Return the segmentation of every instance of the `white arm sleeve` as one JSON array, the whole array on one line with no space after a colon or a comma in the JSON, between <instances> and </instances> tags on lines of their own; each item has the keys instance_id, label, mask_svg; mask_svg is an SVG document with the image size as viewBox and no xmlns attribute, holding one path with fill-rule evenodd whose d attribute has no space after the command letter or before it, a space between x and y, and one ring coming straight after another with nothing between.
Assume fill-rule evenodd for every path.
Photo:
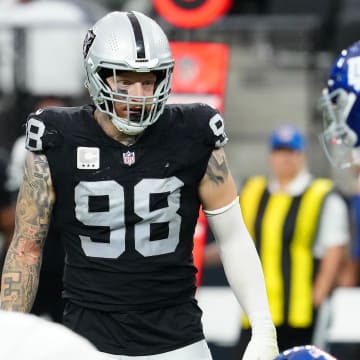
<instances>
[{"instance_id":1,"label":"white arm sleeve","mask_svg":"<svg viewBox=\"0 0 360 360\"><path fill-rule=\"evenodd\" d=\"M211 230L217 242L225 272L230 285L242 308L248 317L250 321L252 329L252 336L243 356L243 360L273 360L279 353L276 336L276 330L271 318L261 263L253 241L244 223L238 198L228 205L218 210L209 211L203 210L206 216Z\"/></svg>"},{"instance_id":2,"label":"white arm sleeve","mask_svg":"<svg viewBox=\"0 0 360 360\"><path fill-rule=\"evenodd\" d=\"M253 241L245 225L241 212L238 197L233 202L223 208L211 211L203 210L206 216L211 230L214 236L218 246L225 273L230 285L242 308L248 317L253 329L257 324L257 319L266 319L271 320L261 263Z\"/></svg>"}]
</instances>

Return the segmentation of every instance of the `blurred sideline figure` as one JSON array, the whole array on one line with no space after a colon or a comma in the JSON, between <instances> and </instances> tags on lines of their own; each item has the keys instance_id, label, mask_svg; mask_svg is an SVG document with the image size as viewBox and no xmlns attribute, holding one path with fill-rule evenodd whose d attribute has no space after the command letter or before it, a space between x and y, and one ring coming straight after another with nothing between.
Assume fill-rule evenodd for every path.
<instances>
[{"instance_id":1,"label":"blurred sideline figure","mask_svg":"<svg viewBox=\"0 0 360 360\"><path fill-rule=\"evenodd\" d=\"M14 226L15 212L13 205L11 192L7 188L7 176L8 156L8 152L4 149L0 149L0 232L1 236L0 241L0 268L2 268L5 255L12 238Z\"/></svg>"},{"instance_id":2,"label":"blurred sideline figure","mask_svg":"<svg viewBox=\"0 0 360 360\"><path fill-rule=\"evenodd\" d=\"M121 359L135 358L177 360L189 359L208 360L212 358L204 336L201 319L202 313L195 298L196 286L192 252L194 230L201 205L220 248L221 256L229 282L243 309L249 317L253 333L243 360L272 360L278 353L275 328L271 319L261 265L253 242L243 222L234 180L228 167L223 147L227 142L223 118L216 110L203 103L167 105L174 62L166 35L157 23L140 12L111 12L101 19L88 31L83 46L84 62L88 89L94 103L76 107L44 109L30 115L27 122L26 145L28 150L23 179L17 202L15 233L6 257L2 277L1 307L6 310L29 312L35 297L43 248L50 222L54 221L64 243L66 251L63 294L65 301L64 324L92 342L100 351Z\"/></svg>"},{"instance_id":3,"label":"blurred sideline figure","mask_svg":"<svg viewBox=\"0 0 360 360\"><path fill-rule=\"evenodd\" d=\"M54 226L51 224L44 249L38 289L34 303L31 310L32 314L47 317L53 321L60 323L62 322L63 309L62 290L62 278L64 263L64 251L62 242ZM8 173L7 189L12 193L13 202L12 203L13 213L12 217L14 220L16 198L22 181L26 155L25 140L25 134L16 140L11 151ZM53 95L34 97L33 111L56 106L58 107L65 106L69 103L66 99Z\"/></svg>"},{"instance_id":4,"label":"blurred sideline figure","mask_svg":"<svg viewBox=\"0 0 360 360\"><path fill-rule=\"evenodd\" d=\"M352 193L348 197L348 202L350 217L351 242L348 251L347 260L339 274L338 285L344 287L352 287L360 285L360 214L360 183L357 179L354 185ZM360 169L356 169L355 164L353 167L355 177L357 178Z\"/></svg>"},{"instance_id":5,"label":"blurred sideline figure","mask_svg":"<svg viewBox=\"0 0 360 360\"><path fill-rule=\"evenodd\" d=\"M360 172L360 78L360 40L341 51L337 56L329 72L327 86L323 89L320 101L320 107L322 111L322 132L320 136L325 153L333 166L342 169L349 169L353 171L357 179L357 189L360 188L359 176ZM360 236L359 230L360 226L360 211L359 192L354 192L350 202L350 209L352 214L353 228L357 230L354 235L351 257L341 275L340 284L345 286L352 285L359 286ZM333 344L330 351L342 359L351 360L360 358L360 342L351 341L343 344Z\"/></svg>"},{"instance_id":6,"label":"blurred sideline figure","mask_svg":"<svg viewBox=\"0 0 360 360\"><path fill-rule=\"evenodd\" d=\"M105 356L98 352L90 342L66 328L65 326L42 319L34 315L15 312L0 311L0 343L0 359L23 360L76 360L105 360Z\"/></svg>"},{"instance_id":7,"label":"blurred sideline figure","mask_svg":"<svg viewBox=\"0 0 360 360\"><path fill-rule=\"evenodd\" d=\"M304 345L302 346L297 346L290 349L286 350L279 355L273 360L337 360L336 358L324 351L315 346L311 345ZM343 359L346 360L348 359Z\"/></svg>"},{"instance_id":8,"label":"blurred sideline figure","mask_svg":"<svg viewBox=\"0 0 360 360\"><path fill-rule=\"evenodd\" d=\"M360 187L360 183L355 192L350 199L351 225L352 223L352 245L350 249L349 260L346 266L346 271L343 272L343 276L341 279L340 285L345 286L360 286ZM357 172L360 172L358 168Z\"/></svg>"},{"instance_id":9,"label":"blurred sideline figure","mask_svg":"<svg viewBox=\"0 0 360 360\"><path fill-rule=\"evenodd\" d=\"M303 134L291 124L284 124L275 129L269 138L269 154L270 176L253 176L247 179L240 193L240 201L246 225L255 242L262 263L273 321L277 329L279 349L281 351L297 345L311 343L318 308L331 293L336 283L337 275L345 259L345 250L349 240L348 217L347 207L343 198L335 189L332 180L324 178L315 178L309 171L306 164L305 145L306 140ZM243 319L238 349L235 358L241 358L246 344L251 335L247 320Z\"/></svg>"}]
</instances>

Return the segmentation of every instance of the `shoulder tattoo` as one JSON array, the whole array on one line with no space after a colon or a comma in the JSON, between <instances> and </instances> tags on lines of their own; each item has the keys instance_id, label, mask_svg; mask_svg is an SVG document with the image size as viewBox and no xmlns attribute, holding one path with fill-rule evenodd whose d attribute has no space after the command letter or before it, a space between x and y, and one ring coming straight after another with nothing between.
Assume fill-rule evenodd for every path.
<instances>
[{"instance_id":1,"label":"shoulder tattoo","mask_svg":"<svg viewBox=\"0 0 360 360\"><path fill-rule=\"evenodd\" d=\"M222 148L213 151L208 163L206 174L211 181L217 184L221 184L225 181L229 174L229 170L226 159L225 153L223 149Z\"/></svg>"}]
</instances>

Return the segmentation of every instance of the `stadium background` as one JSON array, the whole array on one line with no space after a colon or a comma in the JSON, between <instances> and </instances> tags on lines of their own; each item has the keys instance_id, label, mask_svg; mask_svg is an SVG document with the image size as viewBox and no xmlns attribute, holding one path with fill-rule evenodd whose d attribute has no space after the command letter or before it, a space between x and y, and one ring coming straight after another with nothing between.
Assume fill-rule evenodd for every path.
<instances>
[{"instance_id":1,"label":"stadium background","mask_svg":"<svg viewBox=\"0 0 360 360\"><path fill-rule=\"evenodd\" d=\"M225 45L229 49L224 87L220 92L227 133L230 139L227 149L228 158L236 181L240 184L245 177L267 170L267 138L270 131L281 123L290 122L298 126L308 137L307 152L311 171L317 176L330 176L345 193L351 192L354 185L353 175L349 172L339 172L331 168L320 147L318 136L321 122L317 102L331 63L340 50L359 38L360 22L360 2L356 0L234 0L229 2L226 14L207 24L191 27L185 18L181 27L175 25L161 16L151 0L64 0L30 1L0 0L0 145L9 151L16 137L23 133L23 123L37 97L49 95L64 97L75 105L88 100L83 84L83 75L81 53L81 43L87 27L108 10L139 10L153 17L161 24L171 41L182 42L215 42ZM222 274L211 272L203 275L205 282L215 278L215 285L222 282ZM175 4L203 4L207 1L173 0ZM156 1L165 6L169 1Z\"/></svg>"},{"instance_id":2,"label":"stadium background","mask_svg":"<svg viewBox=\"0 0 360 360\"><path fill-rule=\"evenodd\" d=\"M63 11L53 11L50 4L60 3L54 0L36 1L20 0L16 12L11 4L17 0L0 0L0 13L0 144L9 150L16 135L22 132L21 125L32 104L34 95L56 95L70 97L73 104L81 103L87 95L82 85L83 77L80 46L84 31L94 20L109 10L140 10L154 17L161 24L172 41L207 42L218 42L229 46L229 59L224 98L224 114L230 142L226 149L236 179L240 182L245 176L266 170L266 142L269 131L275 126L284 122L292 122L305 132L309 139L308 149L310 166L315 175L333 175L344 191L349 191L349 173L334 173L319 147L318 135L320 124L320 115L316 108L317 99L324 84L328 69L338 51L357 39L359 28L360 3L355 0L306 0L302 1L274 0L232 0L226 14L205 26L183 28L173 25L164 19L154 7L151 0L88 0L63 0ZM159 1L159 3L207 3L203 1ZM35 4L44 2L49 5Z\"/></svg>"}]
</instances>

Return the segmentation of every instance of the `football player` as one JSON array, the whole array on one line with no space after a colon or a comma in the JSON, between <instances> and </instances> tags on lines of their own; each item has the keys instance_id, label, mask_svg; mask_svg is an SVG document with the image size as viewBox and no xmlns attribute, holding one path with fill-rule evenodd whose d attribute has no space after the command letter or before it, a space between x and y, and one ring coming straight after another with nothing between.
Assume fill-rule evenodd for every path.
<instances>
[{"instance_id":1,"label":"football player","mask_svg":"<svg viewBox=\"0 0 360 360\"><path fill-rule=\"evenodd\" d=\"M223 147L227 141L222 117L216 110L204 104L165 105L169 95L174 62L166 35L156 22L139 12L112 12L99 20L87 34L83 48L87 87L94 103L74 108L52 108L30 114L27 122L26 143L28 151L23 182L18 197L15 233L3 269L1 303L2 309L26 312L30 310L36 291L44 242L52 218L64 242L66 253L63 296L65 300L64 324L93 343L102 352L124 359L133 358L179 360L187 359L209 360L212 356L204 339L200 310L195 299L195 269L192 259L194 229L201 204L219 246L227 277L243 309L249 317L253 332L244 360L272 360L278 353L276 334L269 310L261 265L253 242L243 222L234 180L228 167Z\"/></svg>"},{"instance_id":2,"label":"football player","mask_svg":"<svg viewBox=\"0 0 360 360\"><path fill-rule=\"evenodd\" d=\"M341 168L347 168L356 165L360 165L360 100L359 96L360 88L360 41L353 44L346 49L342 50L335 60L331 69L327 85L323 90L320 102L320 106L323 112L323 125L321 137L324 150L330 161L335 166Z\"/></svg>"},{"instance_id":3,"label":"football player","mask_svg":"<svg viewBox=\"0 0 360 360\"><path fill-rule=\"evenodd\" d=\"M313 345L306 345L304 346L298 346L287 350L283 352L277 357L273 360L330 360L337 360L336 358L315 346Z\"/></svg>"},{"instance_id":4,"label":"football player","mask_svg":"<svg viewBox=\"0 0 360 360\"><path fill-rule=\"evenodd\" d=\"M331 68L327 85L323 90L320 102L320 106L323 112L323 130L321 136L323 148L331 163L336 167L344 169L350 167L353 171L355 176L359 177L360 171L360 60L360 41L356 41L347 48L342 50L335 60ZM357 189L352 195L349 202L352 215L351 219L353 222L354 234L350 257L345 265L339 281L342 286L355 286L359 285L360 252L360 195Z\"/></svg>"}]
</instances>

